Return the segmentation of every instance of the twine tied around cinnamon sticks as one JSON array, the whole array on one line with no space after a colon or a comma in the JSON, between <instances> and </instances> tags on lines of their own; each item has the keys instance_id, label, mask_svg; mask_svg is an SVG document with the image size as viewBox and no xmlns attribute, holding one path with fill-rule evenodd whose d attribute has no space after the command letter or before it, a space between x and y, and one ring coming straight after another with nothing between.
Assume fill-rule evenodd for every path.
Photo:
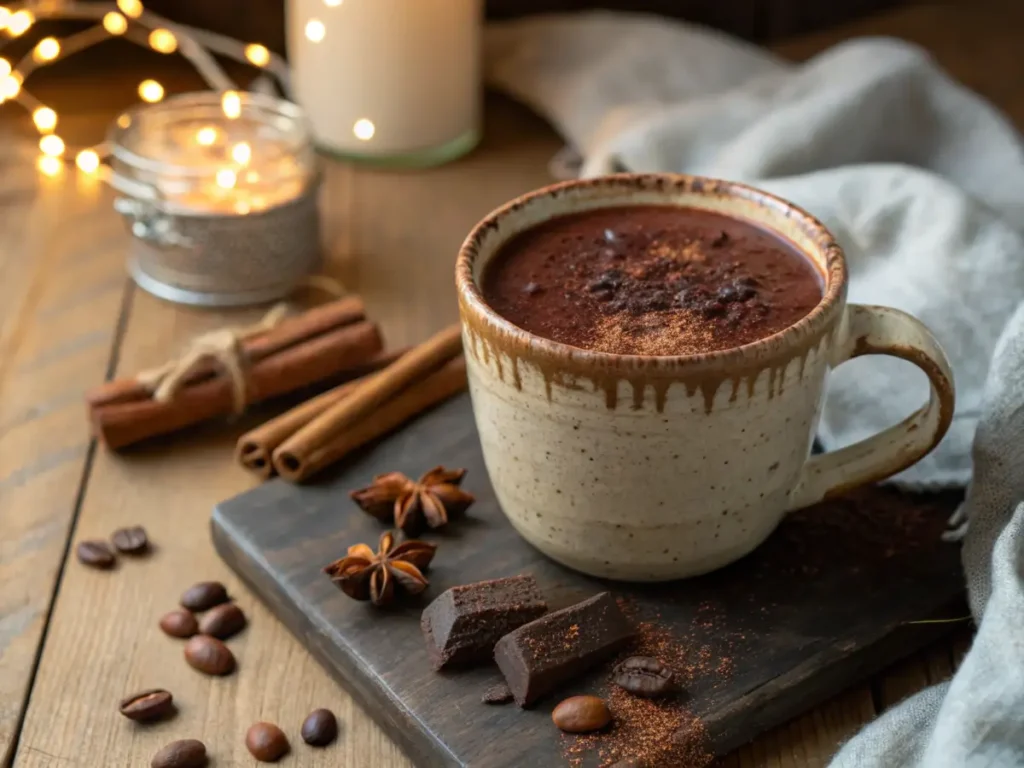
<instances>
[{"instance_id":1,"label":"twine tied around cinnamon sticks","mask_svg":"<svg viewBox=\"0 0 1024 768\"><path fill-rule=\"evenodd\" d=\"M150 391L154 400L161 403L167 403L173 399L199 365L209 363L216 364L226 375L231 385L234 414L242 414L248 402L248 363L242 342L272 330L287 316L289 309L287 303L279 303L270 309L261 320L248 326L222 328L201 335L192 340L181 356L158 367L139 372L135 378L140 384Z\"/></svg>"},{"instance_id":2,"label":"twine tied around cinnamon sticks","mask_svg":"<svg viewBox=\"0 0 1024 768\"><path fill-rule=\"evenodd\" d=\"M378 326L366 318L364 303L358 296L348 296L281 319L260 333L236 335L236 342L220 338L213 346L237 343L245 375L245 401L250 404L315 385L349 380L380 368L383 343ZM92 431L108 448L115 450L210 419L235 412L240 398L234 381L222 372L224 368L209 355L199 354L208 348L204 345L167 367L167 375L177 369L169 384L166 374L160 384L175 393L173 397L154 397L152 390L135 376L108 382L86 394Z\"/></svg>"},{"instance_id":3,"label":"twine tied around cinnamon sticks","mask_svg":"<svg viewBox=\"0 0 1024 768\"><path fill-rule=\"evenodd\" d=\"M272 330L286 318L290 310L286 301L274 305L257 323L241 327L227 327L202 334L191 341L183 354L177 359L169 361L158 367L142 371L135 376L136 380L149 391L155 401L162 403L171 402L197 368L205 363L214 363L226 374L231 384L233 400L233 410L236 415L244 412L248 399L248 361L243 342ZM326 275L308 275L297 288L309 288L321 291L336 299L344 297L347 291L338 279Z\"/></svg>"}]
</instances>

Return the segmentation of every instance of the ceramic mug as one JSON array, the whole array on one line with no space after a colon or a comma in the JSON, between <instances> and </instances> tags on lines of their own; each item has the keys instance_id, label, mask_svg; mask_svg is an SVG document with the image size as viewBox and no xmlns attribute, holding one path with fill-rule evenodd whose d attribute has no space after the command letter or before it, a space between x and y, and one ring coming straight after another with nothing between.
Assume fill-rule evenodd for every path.
<instances>
[{"instance_id":1,"label":"ceramic mug","mask_svg":"<svg viewBox=\"0 0 1024 768\"><path fill-rule=\"evenodd\" d=\"M669 580L708 572L743 557L766 539L787 512L889 476L913 464L935 447L951 423L955 387L946 357L930 332L917 319L895 309L847 304L847 268L841 248L823 224L798 207L772 195L738 183L678 175L617 175L554 185L526 195L493 212L475 227L459 252L456 277L473 408L488 471L500 505L516 530L535 547L563 565L595 576L638 581ZM689 356L620 355L583 349L538 337L510 323L487 305L479 289L481 275L502 245L519 233L558 215L605 207L654 204L703 209L757 223L796 244L824 276L823 300L806 316L777 334L740 347ZM854 445L826 454L810 456L828 370L858 355L886 354L910 361L928 374L930 400L904 421Z\"/></svg>"}]
</instances>

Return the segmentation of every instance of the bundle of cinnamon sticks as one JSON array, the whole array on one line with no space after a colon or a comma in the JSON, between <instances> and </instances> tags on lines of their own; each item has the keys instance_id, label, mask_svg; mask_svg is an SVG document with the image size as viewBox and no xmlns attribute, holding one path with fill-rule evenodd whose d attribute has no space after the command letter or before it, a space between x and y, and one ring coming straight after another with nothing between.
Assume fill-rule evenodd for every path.
<instances>
[{"instance_id":1,"label":"bundle of cinnamon sticks","mask_svg":"<svg viewBox=\"0 0 1024 768\"><path fill-rule=\"evenodd\" d=\"M412 350L385 352L378 326L366 318L363 302L357 297L348 297L319 306L252 334L228 338L237 343L246 405L331 381L345 382L247 433L238 441L236 455L242 466L265 478L275 473L294 482L302 481L359 447L400 426L419 413L465 389L466 377L459 325L453 325ZM93 433L109 448L115 450L213 418L229 414L237 409L240 382L232 380L215 360L200 358L185 368L170 398L155 396L147 373L106 383L86 395Z\"/></svg>"},{"instance_id":2,"label":"bundle of cinnamon sticks","mask_svg":"<svg viewBox=\"0 0 1024 768\"><path fill-rule=\"evenodd\" d=\"M262 477L269 477L275 472L291 482L301 482L360 447L393 430L419 413L456 394L466 388L466 372L459 325L453 325L412 350L392 355L393 362L378 372L335 388L301 405L242 436L237 443L236 457L242 466Z\"/></svg>"},{"instance_id":3,"label":"bundle of cinnamon sticks","mask_svg":"<svg viewBox=\"0 0 1024 768\"><path fill-rule=\"evenodd\" d=\"M379 369L393 359L382 353L383 343L378 326L366 318L364 304L358 297L345 297L285 319L269 330L240 342L245 368L246 403L254 403L332 379L349 379ZM154 398L151 389L137 378L126 378L103 384L86 395L90 421L95 435L109 448L118 449L151 437L165 434L233 411L235 406L232 381L211 361L202 361L190 369L181 386L171 399L163 401Z\"/></svg>"}]
</instances>

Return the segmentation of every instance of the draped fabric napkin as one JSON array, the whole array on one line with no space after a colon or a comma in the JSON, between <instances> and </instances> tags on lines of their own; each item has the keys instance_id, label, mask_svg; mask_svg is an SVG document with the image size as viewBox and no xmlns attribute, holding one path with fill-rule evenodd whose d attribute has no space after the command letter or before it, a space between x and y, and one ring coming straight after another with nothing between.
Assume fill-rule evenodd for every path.
<instances>
[{"instance_id":1,"label":"draped fabric napkin","mask_svg":"<svg viewBox=\"0 0 1024 768\"><path fill-rule=\"evenodd\" d=\"M852 39L799 66L713 31L655 17L597 12L529 18L491 26L486 35L488 80L548 117L580 159L580 174L590 176L619 170L682 172L745 181L796 202L824 221L842 244L851 267L850 301L889 305L908 311L929 326L947 351L957 380L957 411L949 434L931 455L895 479L906 488L963 485L975 474L961 515L969 520L963 551L972 609L980 630L972 649L953 682L920 693L878 720L844 747L835 760L836 766L1024 766L1024 731L1016 726L1024 701L1024 596L1021 555L1024 503L1024 309L1013 316L1024 296L1024 147L1014 127L993 106L949 78L920 48L893 39ZM832 374L818 437L828 450L867 437L909 414L928 397L925 376L901 361L872 357L846 363Z\"/></svg>"}]
</instances>

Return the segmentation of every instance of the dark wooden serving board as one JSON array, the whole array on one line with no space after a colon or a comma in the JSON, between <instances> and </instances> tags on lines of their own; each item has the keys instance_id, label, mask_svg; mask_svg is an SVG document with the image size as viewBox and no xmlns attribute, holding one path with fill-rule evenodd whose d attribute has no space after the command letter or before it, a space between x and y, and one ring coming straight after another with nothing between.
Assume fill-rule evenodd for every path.
<instances>
[{"instance_id":1,"label":"dark wooden serving board","mask_svg":"<svg viewBox=\"0 0 1024 768\"><path fill-rule=\"evenodd\" d=\"M359 700L419 765L488 768L511 766L605 765L630 741L627 722L614 734L583 742L559 735L550 722L551 700L530 710L482 705L480 694L500 677L493 666L449 675L431 672L418 624L422 605L452 585L525 572L534 573L555 608L608 589L622 599L630 614L658 635L686 679L684 697L663 704L676 712L683 706L698 719L705 750L721 755L929 642L946 629L945 625L905 623L955 611L963 590L957 548L939 541L945 521L958 500L953 495L913 497L876 487L789 517L767 543L741 562L708 576L669 584L643 586L605 582L575 574L551 562L518 537L500 512L487 479L467 396L454 399L353 458L323 483L302 488L275 481L219 505L213 515L213 535L219 552L317 658ZM376 543L382 527L351 504L347 491L367 484L374 474L395 469L415 476L441 462L470 470L464 485L479 499L466 518L427 538L440 543L424 601L384 612L348 599L320 571L355 542ZM564 693L608 692L607 667L569 686ZM679 765L678 757L659 765Z\"/></svg>"}]
</instances>

